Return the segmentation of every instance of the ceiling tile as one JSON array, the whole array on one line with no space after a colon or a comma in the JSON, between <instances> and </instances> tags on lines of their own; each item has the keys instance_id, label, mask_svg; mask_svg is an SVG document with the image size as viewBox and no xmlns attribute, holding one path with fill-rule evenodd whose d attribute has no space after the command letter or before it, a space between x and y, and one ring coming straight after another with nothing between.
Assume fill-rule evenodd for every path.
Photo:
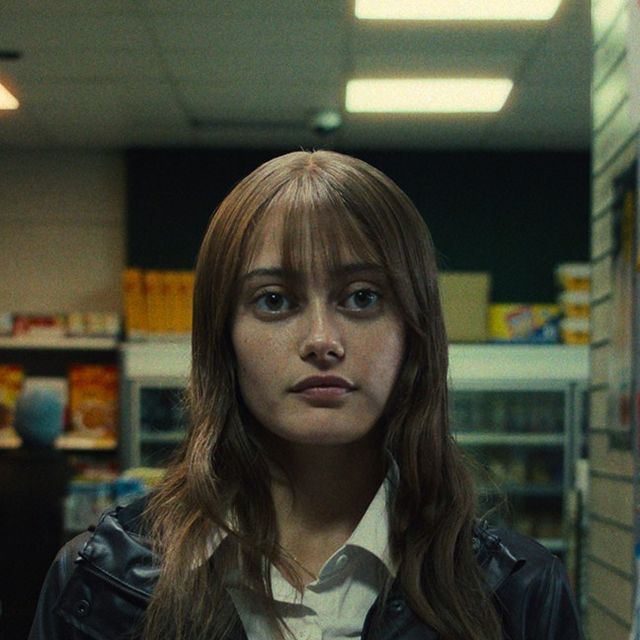
<instances>
[{"instance_id":1,"label":"ceiling tile","mask_svg":"<svg viewBox=\"0 0 640 640\"><path fill-rule=\"evenodd\" d=\"M350 50L353 56L374 54L378 56L388 55L453 56L461 55L474 56L495 55L497 51L502 55L512 54L521 55L528 53L537 45L544 33L544 28L537 24L526 26L520 24L506 27L501 24L493 26L464 24L460 26L443 25L434 23L401 25L393 24L375 24L355 27L351 35Z\"/></svg>"},{"instance_id":2,"label":"ceiling tile","mask_svg":"<svg viewBox=\"0 0 640 640\"><path fill-rule=\"evenodd\" d=\"M339 84L343 82L344 72L341 55L307 56L301 59L287 51L270 51L256 59L248 52L238 54L234 51L205 49L173 50L162 54L166 67L173 78L180 82L201 83L205 85L211 83L232 83L239 82L258 86L273 82L278 86L285 84L314 83Z\"/></svg>"},{"instance_id":3,"label":"ceiling tile","mask_svg":"<svg viewBox=\"0 0 640 640\"><path fill-rule=\"evenodd\" d=\"M41 121L46 121L48 128L59 144L79 144L95 146L118 135L121 144L126 146L127 135L133 138L146 128L173 130L179 131L181 126L188 128L188 119L175 101L171 88L164 84L135 82L129 83L102 82L98 83L39 83L27 88L24 98L25 110Z\"/></svg>"},{"instance_id":4,"label":"ceiling tile","mask_svg":"<svg viewBox=\"0 0 640 640\"><path fill-rule=\"evenodd\" d=\"M160 79L165 73L157 56L150 51L135 48L123 49L99 49L91 48L85 51L60 48L55 50L39 49L26 52L20 60L8 64L18 82L23 80L38 81L75 80L79 81L104 80Z\"/></svg>"},{"instance_id":5,"label":"ceiling tile","mask_svg":"<svg viewBox=\"0 0 640 640\"><path fill-rule=\"evenodd\" d=\"M526 83L556 84L565 82L585 84L589 84L591 79L592 42L588 0L573 0L573 3L566 3L561 8L556 19L550 23L539 47L524 66L519 79ZM587 4L586 8L581 5Z\"/></svg>"},{"instance_id":6,"label":"ceiling tile","mask_svg":"<svg viewBox=\"0 0 640 640\"><path fill-rule=\"evenodd\" d=\"M64 15L54 14L50 15L34 14L19 15L12 19L0 21L0 40L3 49L16 49L25 53L41 49L60 49L84 51L106 49L125 49L134 47L140 50L153 50L153 42L149 33L149 28L142 16L130 13L92 15L74 14Z\"/></svg>"},{"instance_id":7,"label":"ceiling tile","mask_svg":"<svg viewBox=\"0 0 640 640\"><path fill-rule=\"evenodd\" d=\"M142 5L140 0L109 0L109 2L87 2L87 0L3 0L0 6L0 17L31 14L43 18L53 15L70 14L74 13L85 15L104 15L127 12L141 12Z\"/></svg>"},{"instance_id":8,"label":"ceiling tile","mask_svg":"<svg viewBox=\"0 0 640 640\"><path fill-rule=\"evenodd\" d=\"M591 133L591 117L588 90L578 86L556 86L526 85L516 87L505 108L489 129L488 144L493 144L498 148L520 145L524 148L533 147L538 144L542 147L551 147L555 138L557 148L589 148Z\"/></svg>"},{"instance_id":9,"label":"ceiling tile","mask_svg":"<svg viewBox=\"0 0 640 640\"><path fill-rule=\"evenodd\" d=\"M451 119L435 117L346 117L344 126L330 138L337 144L392 147L477 147L481 145L516 148L520 145L589 145L591 36L589 0L564 0L556 19L548 23L496 24L377 23L358 21L351 15L352 0L188 0L111 0L105 3L82 0L3 0L0 4L0 48L22 50L21 61L0 61L0 79L13 89L23 105L13 119L0 115L0 144L33 145L38 139L43 145L108 146L187 144L289 145L322 143L307 125L311 114L320 108L343 108L345 82L349 77L371 75L434 75L511 76L517 78L512 98L503 113L480 119ZM190 124L193 118L234 125L195 131Z\"/></svg>"},{"instance_id":10,"label":"ceiling tile","mask_svg":"<svg viewBox=\"0 0 640 640\"><path fill-rule=\"evenodd\" d=\"M209 85L180 83L179 87L184 103L192 115L203 118L254 119L258 120L274 117L288 117L294 113L301 114L321 108L341 108L343 98L335 86L329 85L290 84L266 81L263 85L240 82L223 85Z\"/></svg>"},{"instance_id":11,"label":"ceiling tile","mask_svg":"<svg viewBox=\"0 0 640 640\"><path fill-rule=\"evenodd\" d=\"M148 12L153 14L168 13L177 16L195 15L245 19L252 17L269 18L284 17L289 19L315 17L342 18L348 13L351 2L340 0L237 0L231 2L227 0L192 0L180 3L173 0L147 0L146 5Z\"/></svg>"},{"instance_id":12,"label":"ceiling tile","mask_svg":"<svg viewBox=\"0 0 640 640\"><path fill-rule=\"evenodd\" d=\"M486 77L513 77L521 64L522 56L516 53L493 52L480 56L463 51L453 54L449 54L438 52L431 54L412 52L381 53L354 54L350 77L381 77L385 76L404 77L445 76Z\"/></svg>"},{"instance_id":13,"label":"ceiling tile","mask_svg":"<svg viewBox=\"0 0 640 640\"><path fill-rule=\"evenodd\" d=\"M56 142L55 137L50 134L48 130L48 125L43 125L34 117L23 109L16 111L0 111L0 147L15 147L19 148L24 147L30 148L35 147L46 147Z\"/></svg>"}]
</instances>

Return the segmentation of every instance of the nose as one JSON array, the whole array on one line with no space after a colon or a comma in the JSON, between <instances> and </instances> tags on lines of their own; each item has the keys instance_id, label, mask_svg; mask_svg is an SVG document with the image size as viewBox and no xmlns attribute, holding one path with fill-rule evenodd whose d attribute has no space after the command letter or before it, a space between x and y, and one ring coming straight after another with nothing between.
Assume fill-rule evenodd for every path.
<instances>
[{"instance_id":1,"label":"nose","mask_svg":"<svg viewBox=\"0 0 640 640\"><path fill-rule=\"evenodd\" d=\"M305 360L314 360L321 364L330 364L343 358L345 353L343 341L335 315L320 301L310 303L304 315L301 341L300 342L300 357Z\"/></svg>"}]
</instances>

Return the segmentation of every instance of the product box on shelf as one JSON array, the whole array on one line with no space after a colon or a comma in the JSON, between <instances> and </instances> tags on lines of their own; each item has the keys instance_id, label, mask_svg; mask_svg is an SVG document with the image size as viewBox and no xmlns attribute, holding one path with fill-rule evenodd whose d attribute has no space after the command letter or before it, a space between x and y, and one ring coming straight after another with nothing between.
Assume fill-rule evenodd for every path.
<instances>
[{"instance_id":1,"label":"product box on shelf","mask_svg":"<svg viewBox=\"0 0 640 640\"><path fill-rule=\"evenodd\" d=\"M591 281L591 268L589 263L562 263L557 266L555 270L555 281L562 290L578 292L578 291L589 292Z\"/></svg>"},{"instance_id":2,"label":"product box on shelf","mask_svg":"<svg viewBox=\"0 0 640 640\"><path fill-rule=\"evenodd\" d=\"M146 301L144 277L142 269L128 268L123 273L123 289L124 301L125 323L127 334L130 339L138 339L147 335L148 331L147 305Z\"/></svg>"},{"instance_id":3,"label":"product box on shelf","mask_svg":"<svg viewBox=\"0 0 640 640\"><path fill-rule=\"evenodd\" d=\"M491 285L491 278L489 273L479 272L441 272L439 282L444 318L449 342L484 342L487 338L487 317Z\"/></svg>"},{"instance_id":4,"label":"product box on shelf","mask_svg":"<svg viewBox=\"0 0 640 640\"><path fill-rule=\"evenodd\" d=\"M491 342L497 342L531 344L551 344L559 342L559 325L561 318L561 311L559 306L554 304L510 304L491 304L489 311L489 332Z\"/></svg>"},{"instance_id":5,"label":"product box on shelf","mask_svg":"<svg viewBox=\"0 0 640 640\"><path fill-rule=\"evenodd\" d=\"M569 345L587 345L590 341L590 301L591 269L589 263L565 263L558 266L555 271L556 282L560 289L558 300L564 316L560 324L560 336L563 343Z\"/></svg>"},{"instance_id":6,"label":"product box on shelf","mask_svg":"<svg viewBox=\"0 0 640 640\"><path fill-rule=\"evenodd\" d=\"M67 336L72 337L103 337L118 338L121 328L119 314L114 312L72 312L67 315Z\"/></svg>"},{"instance_id":7,"label":"product box on shelf","mask_svg":"<svg viewBox=\"0 0 640 640\"><path fill-rule=\"evenodd\" d=\"M590 295L588 291L563 291L558 295L558 300L565 318L571 318L588 319L590 316Z\"/></svg>"},{"instance_id":8,"label":"product box on shelf","mask_svg":"<svg viewBox=\"0 0 640 640\"><path fill-rule=\"evenodd\" d=\"M70 426L69 435L91 438L105 442L115 442L117 438L118 400L118 370L116 365L99 365L73 365L69 371L69 408Z\"/></svg>"},{"instance_id":9,"label":"product box on shelf","mask_svg":"<svg viewBox=\"0 0 640 640\"><path fill-rule=\"evenodd\" d=\"M13 333L13 314L9 312L0 312L0 336L10 337Z\"/></svg>"},{"instance_id":10,"label":"product box on shelf","mask_svg":"<svg viewBox=\"0 0 640 640\"><path fill-rule=\"evenodd\" d=\"M66 319L64 314L15 314L13 317L13 337L17 339L58 339L63 338L66 334Z\"/></svg>"},{"instance_id":11,"label":"product box on shelf","mask_svg":"<svg viewBox=\"0 0 640 640\"><path fill-rule=\"evenodd\" d=\"M0 442L3 440L14 439L16 435L13 429L13 422L16 403L24 382L24 370L21 365L13 364L0 364Z\"/></svg>"},{"instance_id":12,"label":"product box on shelf","mask_svg":"<svg viewBox=\"0 0 640 640\"><path fill-rule=\"evenodd\" d=\"M191 316L194 276L194 271L144 270L130 268L123 273L123 282L125 317L127 336L130 340L187 337L191 331Z\"/></svg>"},{"instance_id":13,"label":"product box on shelf","mask_svg":"<svg viewBox=\"0 0 640 640\"><path fill-rule=\"evenodd\" d=\"M571 317L566 317L561 322L560 326L562 342L568 345L587 345L590 341L590 322L589 318Z\"/></svg>"}]
</instances>

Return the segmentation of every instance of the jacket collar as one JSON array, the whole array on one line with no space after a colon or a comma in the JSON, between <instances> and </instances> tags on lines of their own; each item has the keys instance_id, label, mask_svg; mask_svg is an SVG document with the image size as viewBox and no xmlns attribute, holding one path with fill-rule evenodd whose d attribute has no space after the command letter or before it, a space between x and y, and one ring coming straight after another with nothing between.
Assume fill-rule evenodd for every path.
<instances>
[{"instance_id":1,"label":"jacket collar","mask_svg":"<svg viewBox=\"0 0 640 640\"><path fill-rule=\"evenodd\" d=\"M497 530L489 528L486 521L478 521L474 529L473 544L477 559L484 572L490 593L495 593L507 578L525 563L525 559L514 554L511 549L503 543Z\"/></svg>"},{"instance_id":2,"label":"jacket collar","mask_svg":"<svg viewBox=\"0 0 640 640\"><path fill-rule=\"evenodd\" d=\"M105 596L121 587L129 593L139 596L140 616L150 598L159 574L157 558L152 552L140 524L141 508L137 511L127 508L106 513L101 519L93 535L80 553L79 563L89 567L95 576L101 576ZM490 591L494 593L509 576L520 568L525 560L516 556L501 540L496 530L489 529L486 523L477 523L473 539L474 551L485 574ZM410 634L401 637L429 640L437 638L435 632L419 620L408 606L402 595L399 584L395 582L386 603L382 618L384 622L381 638L399 635L403 628ZM241 627L236 635L237 640L247 640ZM373 607L366 619L365 630L373 612Z\"/></svg>"}]
</instances>

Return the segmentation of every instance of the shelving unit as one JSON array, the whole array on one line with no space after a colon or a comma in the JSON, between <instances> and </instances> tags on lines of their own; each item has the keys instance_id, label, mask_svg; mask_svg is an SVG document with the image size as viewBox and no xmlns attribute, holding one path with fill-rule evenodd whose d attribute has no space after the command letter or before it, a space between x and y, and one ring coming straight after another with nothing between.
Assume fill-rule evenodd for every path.
<instances>
[{"instance_id":1,"label":"shelving unit","mask_svg":"<svg viewBox=\"0 0 640 640\"><path fill-rule=\"evenodd\" d=\"M0 364L18 364L24 367L26 377L61 377L66 375L69 364L88 364L93 363L116 364L118 359L118 350L119 342L116 338L106 337L51 337L47 336L25 337L12 337L0 336ZM62 435L56 440L54 448L74 453L115 453L119 445L110 439L91 438L71 433ZM0 449L18 449L22 445L20 437L3 436L0 440Z\"/></svg>"},{"instance_id":2,"label":"shelving unit","mask_svg":"<svg viewBox=\"0 0 640 640\"><path fill-rule=\"evenodd\" d=\"M120 457L122 469L140 466L161 466L179 442L184 438L185 427L180 415L180 395L186 386L190 365L190 342L182 340L171 342L133 342L122 344L120 350L121 392L121 438Z\"/></svg>"},{"instance_id":3,"label":"shelving unit","mask_svg":"<svg viewBox=\"0 0 640 640\"><path fill-rule=\"evenodd\" d=\"M503 433L481 432L477 433L469 432L459 432L454 434L456 441L463 446L485 447L490 446L545 447L553 447L564 446L566 438L564 434L544 433Z\"/></svg>"},{"instance_id":4,"label":"shelving unit","mask_svg":"<svg viewBox=\"0 0 640 640\"><path fill-rule=\"evenodd\" d=\"M70 435L62 435L54 442L54 448L61 450L73 452L90 452L94 451L99 452L115 452L117 449L117 443L110 441L103 441ZM20 437L7 437L0 440L0 449L18 449L22 444Z\"/></svg>"},{"instance_id":5,"label":"shelving unit","mask_svg":"<svg viewBox=\"0 0 640 640\"><path fill-rule=\"evenodd\" d=\"M551 551L563 557L571 573L577 564L576 549L577 526L575 508L575 468L584 446L583 427L589 370L589 347L526 345L451 345L450 350L452 425L455 439L477 464L476 479L480 504L488 512L488 519L536 538Z\"/></svg>"},{"instance_id":6,"label":"shelving unit","mask_svg":"<svg viewBox=\"0 0 640 640\"><path fill-rule=\"evenodd\" d=\"M115 350L118 346L118 340L114 338L105 338L69 337L51 338L47 337L39 338L22 338L6 337L2 336L0 339L0 349L21 350L75 350L94 351Z\"/></svg>"}]
</instances>

